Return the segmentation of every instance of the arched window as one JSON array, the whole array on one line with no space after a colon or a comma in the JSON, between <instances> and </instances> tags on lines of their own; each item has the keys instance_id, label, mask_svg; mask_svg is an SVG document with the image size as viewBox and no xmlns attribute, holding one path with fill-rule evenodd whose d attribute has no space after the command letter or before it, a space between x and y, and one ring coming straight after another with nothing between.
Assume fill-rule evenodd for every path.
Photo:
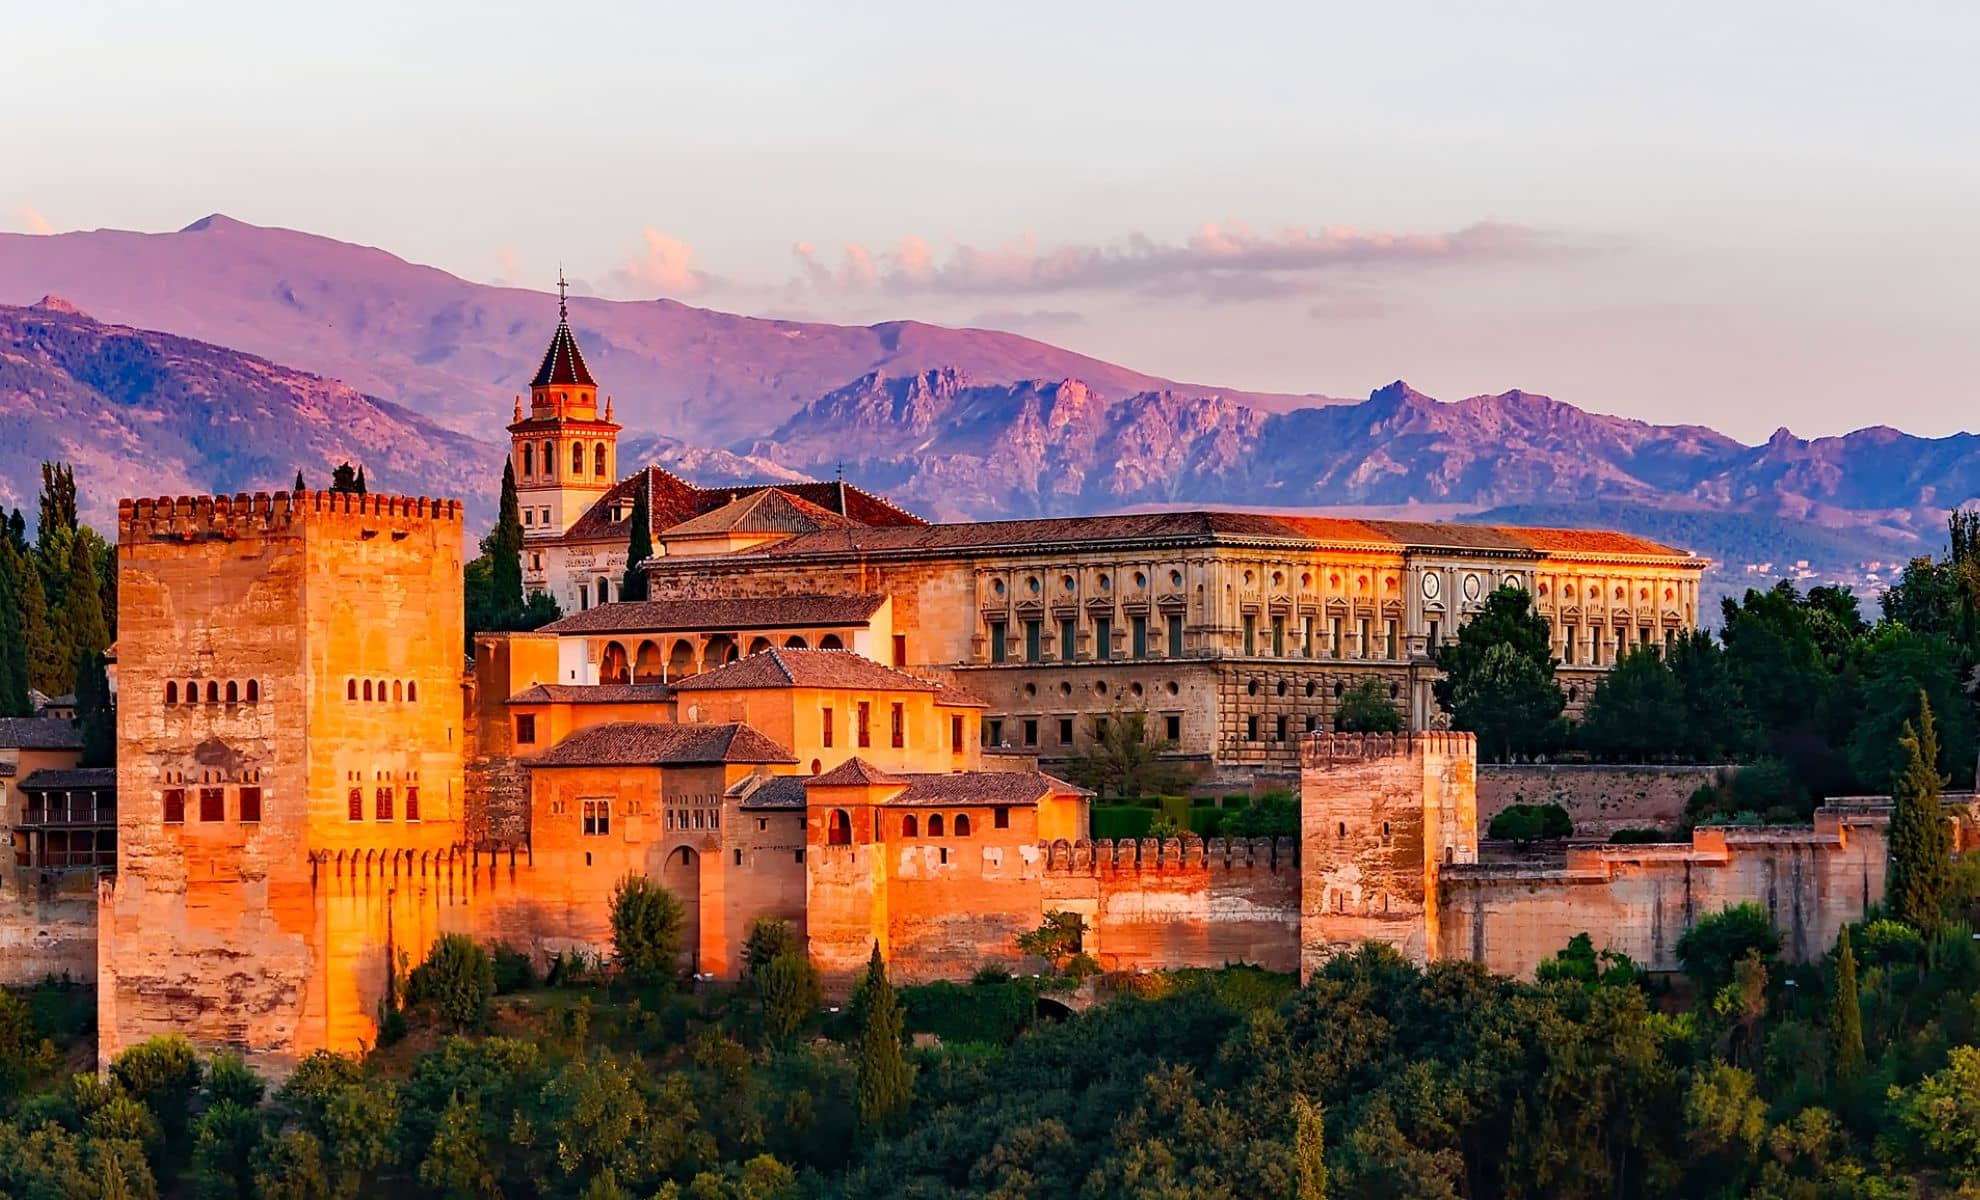
<instances>
[{"instance_id":1,"label":"arched window","mask_svg":"<svg viewBox=\"0 0 1980 1200\"><path fill-rule=\"evenodd\" d=\"M229 680L225 687L225 702L231 705L239 703L239 690L237 681Z\"/></svg>"},{"instance_id":2,"label":"arched window","mask_svg":"<svg viewBox=\"0 0 1980 1200\"><path fill-rule=\"evenodd\" d=\"M207 685L206 694L206 699L208 703L219 703L219 686L217 681L209 681Z\"/></svg>"},{"instance_id":3,"label":"arched window","mask_svg":"<svg viewBox=\"0 0 1980 1200\"><path fill-rule=\"evenodd\" d=\"M521 473L526 478L533 476L535 459L533 446L528 443L524 443L522 450Z\"/></svg>"},{"instance_id":4,"label":"arched window","mask_svg":"<svg viewBox=\"0 0 1980 1200\"><path fill-rule=\"evenodd\" d=\"M819 641L819 648L826 650L840 650L844 648L842 640L835 634L827 634Z\"/></svg>"},{"instance_id":5,"label":"arched window","mask_svg":"<svg viewBox=\"0 0 1980 1200\"><path fill-rule=\"evenodd\" d=\"M584 448L581 443L574 443L572 447L572 475L581 477L584 473Z\"/></svg>"},{"instance_id":6,"label":"arched window","mask_svg":"<svg viewBox=\"0 0 1980 1200\"><path fill-rule=\"evenodd\" d=\"M660 647L653 640L644 640L639 645L634 661L633 682L641 684L659 683L663 681L664 669Z\"/></svg>"},{"instance_id":7,"label":"arched window","mask_svg":"<svg viewBox=\"0 0 1980 1200\"><path fill-rule=\"evenodd\" d=\"M919 836L919 826L917 816L910 814L903 819L902 833L904 837L911 838Z\"/></svg>"},{"instance_id":8,"label":"arched window","mask_svg":"<svg viewBox=\"0 0 1980 1200\"><path fill-rule=\"evenodd\" d=\"M667 671L670 678L684 678L695 673L695 657L693 645L684 639L675 642L669 654Z\"/></svg>"},{"instance_id":9,"label":"arched window","mask_svg":"<svg viewBox=\"0 0 1980 1200\"><path fill-rule=\"evenodd\" d=\"M828 845L849 845L852 839L849 814L844 810L833 810L829 817L828 828Z\"/></svg>"},{"instance_id":10,"label":"arched window","mask_svg":"<svg viewBox=\"0 0 1980 1200\"><path fill-rule=\"evenodd\" d=\"M192 679L185 682L184 697L184 703L191 705L199 702L199 692L198 683Z\"/></svg>"},{"instance_id":11,"label":"arched window","mask_svg":"<svg viewBox=\"0 0 1980 1200\"><path fill-rule=\"evenodd\" d=\"M416 682L408 681L406 684L406 700L409 702L417 702Z\"/></svg>"},{"instance_id":12,"label":"arched window","mask_svg":"<svg viewBox=\"0 0 1980 1200\"><path fill-rule=\"evenodd\" d=\"M933 814L928 821L928 836L938 838L944 836L944 828L943 817L939 814Z\"/></svg>"},{"instance_id":13,"label":"arched window","mask_svg":"<svg viewBox=\"0 0 1980 1200\"><path fill-rule=\"evenodd\" d=\"M554 458L552 444L549 440L543 440L540 447L540 458L542 473L547 479L554 474Z\"/></svg>"},{"instance_id":14,"label":"arched window","mask_svg":"<svg viewBox=\"0 0 1980 1200\"><path fill-rule=\"evenodd\" d=\"M403 687L402 682L395 680L392 684L392 699L396 702L402 702L404 698Z\"/></svg>"},{"instance_id":15,"label":"arched window","mask_svg":"<svg viewBox=\"0 0 1980 1200\"><path fill-rule=\"evenodd\" d=\"M767 638L759 636L752 640L749 647L749 655L755 655L771 649L773 644Z\"/></svg>"},{"instance_id":16,"label":"arched window","mask_svg":"<svg viewBox=\"0 0 1980 1200\"><path fill-rule=\"evenodd\" d=\"M347 700L354 700L358 699L358 683L354 678L347 681Z\"/></svg>"},{"instance_id":17,"label":"arched window","mask_svg":"<svg viewBox=\"0 0 1980 1200\"><path fill-rule=\"evenodd\" d=\"M174 705L178 704L179 689L176 681L167 681L165 688L165 704Z\"/></svg>"},{"instance_id":18,"label":"arched window","mask_svg":"<svg viewBox=\"0 0 1980 1200\"><path fill-rule=\"evenodd\" d=\"M368 702L373 698L372 693L373 689L371 680L365 680L363 683L363 693L362 698Z\"/></svg>"},{"instance_id":19,"label":"arched window","mask_svg":"<svg viewBox=\"0 0 1980 1200\"><path fill-rule=\"evenodd\" d=\"M600 662L600 682L607 684L623 684L629 682L628 662L626 652L622 645L615 641L607 643L602 652Z\"/></svg>"},{"instance_id":20,"label":"arched window","mask_svg":"<svg viewBox=\"0 0 1980 1200\"><path fill-rule=\"evenodd\" d=\"M970 822L967 814L958 814L955 819L954 826L954 835L958 838L966 838L970 836Z\"/></svg>"},{"instance_id":21,"label":"arched window","mask_svg":"<svg viewBox=\"0 0 1980 1200\"><path fill-rule=\"evenodd\" d=\"M602 441L595 444L593 457L594 463L594 475L601 478L607 477L607 464L606 445Z\"/></svg>"},{"instance_id":22,"label":"arched window","mask_svg":"<svg viewBox=\"0 0 1980 1200\"><path fill-rule=\"evenodd\" d=\"M784 644L786 648L791 648L802 649L806 648L806 641L801 635L790 635Z\"/></svg>"},{"instance_id":23,"label":"arched window","mask_svg":"<svg viewBox=\"0 0 1980 1200\"><path fill-rule=\"evenodd\" d=\"M596 604L603 605L609 603L609 580L602 577L596 581Z\"/></svg>"},{"instance_id":24,"label":"arched window","mask_svg":"<svg viewBox=\"0 0 1980 1200\"><path fill-rule=\"evenodd\" d=\"M246 685L246 699L248 703L258 703L260 699L258 680L250 679Z\"/></svg>"},{"instance_id":25,"label":"arched window","mask_svg":"<svg viewBox=\"0 0 1980 1200\"><path fill-rule=\"evenodd\" d=\"M379 702L385 702L387 698L387 690L386 683L382 678L376 682L376 697Z\"/></svg>"}]
</instances>

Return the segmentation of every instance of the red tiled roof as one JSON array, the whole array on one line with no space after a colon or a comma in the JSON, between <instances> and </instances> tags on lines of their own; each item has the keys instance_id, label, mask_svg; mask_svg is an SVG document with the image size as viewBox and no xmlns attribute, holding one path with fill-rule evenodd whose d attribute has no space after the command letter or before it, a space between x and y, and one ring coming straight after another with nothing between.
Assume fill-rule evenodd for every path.
<instances>
[{"instance_id":1,"label":"red tiled roof","mask_svg":"<svg viewBox=\"0 0 1980 1200\"><path fill-rule=\"evenodd\" d=\"M806 776L784 776L754 777L743 780L729 789L728 796L738 799L740 808L744 810L802 810L806 804L806 787L810 781Z\"/></svg>"},{"instance_id":2,"label":"red tiled roof","mask_svg":"<svg viewBox=\"0 0 1980 1200\"><path fill-rule=\"evenodd\" d=\"M673 689L663 684L611 684L591 685L537 684L518 692L507 699L506 704L517 705L554 703L659 703L671 698Z\"/></svg>"},{"instance_id":3,"label":"red tiled roof","mask_svg":"<svg viewBox=\"0 0 1980 1200\"><path fill-rule=\"evenodd\" d=\"M1649 539L1621 532L1604 530L1581 530L1534 527L1500 527L1500 532L1542 552L1554 553L1672 557L1691 557L1687 552Z\"/></svg>"},{"instance_id":4,"label":"red tiled roof","mask_svg":"<svg viewBox=\"0 0 1980 1200\"><path fill-rule=\"evenodd\" d=\"M856 527L858 523L773 486L754 492L664 530L663 536L676 538L719 533L808 533L824 529Z\"/></svg>"},{"instance_id":5,"label":"red tiled roof","mask_svg":"<svg viewBox=\"0 0 1980 1200\"><path fill-rule=\"evenodd\" d=\"M575 613L541 627L540 632L559 634L584 633L636 633L690 631L733 631L745 629L789 629L858 626L866 624L887 599L880 594L850 595L808 595L700 600L653 600L608 603Z\"/></svg>"},{"instance_id":6,"label":"red tiled roof","mask_svg":"<svg viewBox=\"0 0 1980 1200\"><path fill-rule=\"evenodd\" d=\"M114 790L117 784L117 770L113 767L42 769L33 772L20 782L19 786L22 791L42 791L66 789Z\"/></svg>"},{"instance_id":7,"label":"red tiled roof","mask_svg":"<svg viewBox=\"0 0 1980 1200\"><path fill-rule=\"evenodd\" d=\"M885 500L844 482L788 481L699 488L658 466L647 466L613 485L560 538L539 538L537 543L550 542L626 541L630 535L630 507L637 489L647 487L652 533L659 534L703 514L711 513L755 493L771 490L862 527L921 526L926 522ZM611 519L615 506L628 514L617 520Z\"/></svg>"},{"instance_id":8,"label":"red tiled roof","mask_svg":"<svg viewBox=\"0 0 1980 1200\"><path fill-rule=\"evenodd\" d=\"M675 682L676 691L697 691L807 687L856 690L935 692L940 686L848 651L780 648L762 651L748 657Z\"/></svg>"},{"instance_id":9,"label":"red tiled roof","mask_svg":"<svg viewBox=\"0 0 1980 1200\"><path fill-rule=\"evenodd\" d=\"M532 767L599 766L652 766L736 763L743 764L789 764L797 761L788 751L749 725L738 723L700 725L636 722L614 722L576 730L548 751L526 763Z\"/></svg>"},{"instance_id":10,"label":"red tiled roof","mask_svg":"<svg viewBox=\"0 0 1980 1200\"><path fill-rule=\"evenodd\" d=\"M881 770L863 759L855 756L826 772L807 781L810 786L830 787L897 786L907 784L907 779Z\"/></svg>"},{"instance_id":11,"label":"red tiled roof","mask_svg":"<svg viewBox=\"0 0 1980 1200\"><path fill-rule=\"evenodd\" d=\"M908 776L906 789L885 801L892 806L957 806L984 805L996 807L1033 804L1050 795L1091 796L1091 792L1041 772L970 771L944 774L916 774Z\"/></svg>"}]
</instances>

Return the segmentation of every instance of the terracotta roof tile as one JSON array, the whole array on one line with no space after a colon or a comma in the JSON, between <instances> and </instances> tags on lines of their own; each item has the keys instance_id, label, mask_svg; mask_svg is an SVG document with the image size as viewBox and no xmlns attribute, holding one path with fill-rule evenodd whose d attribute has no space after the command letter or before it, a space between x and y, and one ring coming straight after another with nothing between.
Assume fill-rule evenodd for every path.
<instances>
[{"instance_id":1,"label":"terracotta roof tile","mask_svg":"<svg viewBox=\"0 0 1980 1200\"><path fill-rule=\"evenodd\" d=\"M856 756L809 780L809 786L826 787L896 786L906 784L908 779L884 771Z\"/></svg>"},{"instance_id":2,"label":"terracotta roof tile","mask_svg":"<svg viewBox=\"0 0 1980 1200\"><path fill-rule=\"evenodd\" d=\"M660 703L672 698L672 688L659 684L614 684L592 685L538 684L518 692L507 699L506 704L517 705L557 703L596 704L617 703Z\"/></svg>"},{"instance_id":3,"label":"terracotta roof tile","mask_svg":"<svg viewBox=\"0 0 1980 1200\"><path fill-rule=\"evenodd\" d=\"M80 750L82 746L81 730L77 725L65 719L45 718L8 717L0 719L0 748Z\"/></svg>"},{"instance_id":4,"label":"terracotta roof tile","mask_svg":"<svg viewBox=\"0 0 1980 1200\"><path fill-rule=\"evenodd\" d=\"M885 802L891 806L953 806L984 805L996 807L1034 804L1050 795L1091 796L1091 792L1041 772L972 771L943 774L918 774L907 777L907 788Z\"/></svg>"},{"instance_id":5,"label":"terracotta roof tile","mask_svg":"<svg viewBox=\"0 0 1980 1200\"><path fill-rule=\"evenodd\" d=\"M115 790L117 770L113 767L92 768L42 769L34 771L19 783L19 787L25 791L37 791L61 789L94 789Z\"/></svg>"},{"instance_id":6,"label":"terracotta roof tile","mask_svg":"<svg viewBox=\"0 0 1980 1200\"><path fill-rule=\"evenodd\" d=\"M881 595L798 595L777 597L634 601L605 604L575 613L543 626L538 632L557 634L588 633L640 633L708 630L731 631L742 629L787 629L856 626L867 623L887 599Z\"/></svg>"},{"instance_id":7,"label":"terracotta roof tile","mask_svg":"<svg viewBox=\"0 0 1980 1200\"><path fill-rule=\"evenodd\" d=\"M625 541L630 535L630 508L638 488L647 488L652 533L656 534L760 492L775 490L794 500L862 527L921 526L927 522L879 497L844 482L788 481L731 485L709 488L696 487L657 465L648 465L612 486L560 537L534 539L534 545L555 542ZM627 515L613 520L615 509Z\"/></svg>"},{"instance_id":8,"label":"terracotta roof tile","mask_svg":"<svg viewBox=\"0 0 1980 1200\"><path fill-rule=\"evenodd\" d=\"M744 810L802 810L806 804L806 787L810 780L804 776L785 776L751 777L733 786L727 794L738 799L739 807Z\"/></svg>"},{"instance_id":9,"label":"terracotta roof tile","mask_svg":"<svg viewBox=\"0 0 1980 1200\"><path fill-rule=\"evenodd\" d=\"M859 523L777 488L764 488L666 529L661 536L676 538L723 533L773 533L794 534L856 527Z\"/></svg>"},{"instance_id":10,"label":"terracotta roof tile","mask_svg":"<svg viewBox=\"0 0 1980 1200\"><path fill-rule=\"evenodd\" d=\"M594 766L655 766L733 763L748 764L791 764L797 761L788 751L754 728L742 723L699 725L635 722L614 722L574 731L547 752L527 762L530 767Z\"/></svg>"},{"instance_id":11,"label":"terracotta roof tile","mask_svg":"<svg viewBox=\"0 0 1980 1200\"><path fill-rule=\"evenodd\" d=\"M1690 558L1695 557L1687 552L1653 540L1617 531L1564 529L1535 527L1502 527L1497 531L1540 551L1548 553L1614 554L1631 556L1676 557Z\"/></svg>"},{"instance_id":12,"label":"terracotta roof tile","mask_svg":"<svg viewBox=\"0 0 1980 1200\"><path fill-rule=\"evenodd\" d=\"M842 689L935 692L940 686L849 651L772 648L674 683L676 691L696 691L806 687Z\"/></svg>"}]
</instances>

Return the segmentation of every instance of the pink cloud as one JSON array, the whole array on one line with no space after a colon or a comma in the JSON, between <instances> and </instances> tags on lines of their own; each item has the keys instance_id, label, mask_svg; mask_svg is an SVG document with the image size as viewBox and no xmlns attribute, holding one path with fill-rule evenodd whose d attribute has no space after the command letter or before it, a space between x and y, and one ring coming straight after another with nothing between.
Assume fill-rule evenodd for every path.
<instances>
[{"instance_id":1,"label":"pink cloud","mask_svg":"<svg viewBox=\"0 0 1980 1200\"><path fill-rule=\"evenodd\" d=\"M53 234L55 230L39 211L24 202L17 207L17 214L25 231L30 234L44 236Z\"/></svg>"},{"instance_id":2,"label":"pink cloud","mask_svg":"<svg viewBox=\"0 0 1980 1200\"><path fill-rule=\"evenodd\" d=\"M658 293L676 296L694 295L707 289L713 281L709 275L693 267L694 248L689 244L650 227L643 231L644 248L642 253L623 264L608 275L608 287L615 292L647 294Z\"/></svg>"},{"instance_id":3,"label":"pink cloud","mask_svg":"<svg viewBox=\"0 0 1980 1200\"><path fill-rule=\"evenodd\" d=\"M993 296L1093 291L1132 292L1155 296L1186 292L1212 301L1281 298L1316 290L1315 279L1325 273L1377 267L1412 267L1540 256L1555 251L1553 241L1529 227L1480 221L1446 233L1394 233L1335 226L1261 234L1240 223L1207 223L1182 241L1164 242L1134 231L1108 244L1043 246L1029 234L992 248L955 243L940 255L921 239L909 237L882 251L855 242L844 246L837 266L827 263L809 243L794 246L802 285L836 291Z\"/></svg>"}]
</instances>

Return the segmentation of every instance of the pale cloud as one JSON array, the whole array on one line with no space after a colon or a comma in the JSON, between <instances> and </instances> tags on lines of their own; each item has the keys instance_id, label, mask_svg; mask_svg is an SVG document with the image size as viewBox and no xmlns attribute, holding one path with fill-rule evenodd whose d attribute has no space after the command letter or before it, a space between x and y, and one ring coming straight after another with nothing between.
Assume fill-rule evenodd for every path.
<instances>
[{"instance_id":1,"label":"pale cloud","mask_svg":"<svg viewBox=\"0 0 1980 1200\"><path fill-rule=\"evenodd\" d=\"M521 277L519 254L513 247L501 247L496 251L497 267L497 275L494 282L503 285L514 286Z\"/></svg>"},{"instance_id":2,"label":"pale cloud","mask_svg":"<svg viewBox=\"0 0 1980 1200\"><path fill-rule=\"evenodd\" d=\"M695 295L709 288L714 281L707 274L693 267L694 248L689 244L650 227L643 231L644 248L642 253L623 264L609 274L607 286L614 292L647 295L657 293L675 296Z\"/></svg>"},{"instance_id":3,"label":"pale cloud","mask_svg":"<svg viewBox=\"0 0 1980 1200\"><path fill-rule=\"evenodd\" d=\"M52 234L56 231L40 212L30 205L23 203L18 206L17 214L26 233L43 236Z\"/></svg>"},{"instance_id":4,"label":"pale cloud","mask_svg":"<svg viewBox=\"0 0 1980 1200\"><path fill-rule=\"evenodd\" d=\"M1081 313L1068 310L1036 309L1032 310L1007 309L990 309L976 314L964 322L967 326L1024 333L1047 332L1084 326L1088 321Z\"/></svg>"},{"instance_id":5,"label":"pale cloud","mask_svg":"<svg viewBox=\"0 0 1980 1200\"><path fill-rule=\"evenodd\" d=\"M877 292L894 295L1009 296L1088 292L1132 293L1152 297L1180 294L1221 302L1278 299L1319 291L1326 274L1366 269L1415 267L1541 257L1560 250L1559 242L1527 226L1481 221L1446 233L1393 233L1338 226L1259 233L1240 223L1206 223L1181 241L1163 241L1135 231L1106 244L1044 246L1029 234L992 248L953 243L940 254L920 238L906 237L887 250L847 243L834 267L808 242L793 247L801 275L794 285L839 292Z\"/></svg>"}]
</instances>

